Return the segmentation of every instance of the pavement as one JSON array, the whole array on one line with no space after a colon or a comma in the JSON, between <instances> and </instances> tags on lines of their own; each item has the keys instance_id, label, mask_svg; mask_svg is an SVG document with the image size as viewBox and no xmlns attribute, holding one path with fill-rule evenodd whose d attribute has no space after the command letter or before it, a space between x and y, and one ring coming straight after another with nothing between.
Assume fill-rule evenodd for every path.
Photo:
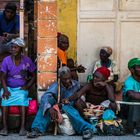
<instances>
[{"instance_id":1,"label":"pavement","mask_svg":"<svg viewBox=\"0 0 140 140\"><path fill-rule=\"evenodd\" d=\"M136 137L131 135L126 135L124 136L95 136L90 140L140 140L140 137ZM82 140L82 137L80 136L59 136L61 135L53 136L48 135L46 136L41 136L37 138L34 139L36 140ZM7 136L0 136L0 140L27 140L25 139L30 140L34 140L32 139L30 139L24 136L18 136L18 134L10 134Z\"/></svg>"}]
</instances>

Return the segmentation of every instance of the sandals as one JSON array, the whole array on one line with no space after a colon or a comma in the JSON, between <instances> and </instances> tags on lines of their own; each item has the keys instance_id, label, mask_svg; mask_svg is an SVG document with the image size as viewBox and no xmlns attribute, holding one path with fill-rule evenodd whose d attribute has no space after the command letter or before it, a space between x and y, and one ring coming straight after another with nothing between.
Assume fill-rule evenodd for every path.
<instances>
[{"instance_id":1,"label":"sandals","mask_svg":"<svg viewBox=\"0 0 140 140\"><path fill-rule=\"evenodd\" d=\"M0 133L0 135L4 136L8 136L8 132L6 131L1 130Z\"/></svg>"},{"instance_id":2,"label":"sandals","mask_svg":"<svg viewBox=\"0 0 140 140\"><path fill-rule=\"evenodd\" d=\"M26 136L27 135L27 131L25 130L19 132L19 136Z\"/></svg>"},{"instance_id":3,"label":"sandals","mask_svg":"<svg viewBox=\"0 0 140 140\"><path fill-rule=\"evenodd\" d=\"M37 138L38 136L42 136L43 134L37 129L32 129L32 131L28 133L27 134L27 138Z\"/></svg>"},{"instance_id":4,"label":"sandals","mask_svg":"<svg viewBox=\"0 0 140 140\"><path fill-rule=\"evenodd\" d=\"M140 133L139 129L136 129L136 127L133 131L134 136L140 137Z\"/></svg>"}]
</instances>

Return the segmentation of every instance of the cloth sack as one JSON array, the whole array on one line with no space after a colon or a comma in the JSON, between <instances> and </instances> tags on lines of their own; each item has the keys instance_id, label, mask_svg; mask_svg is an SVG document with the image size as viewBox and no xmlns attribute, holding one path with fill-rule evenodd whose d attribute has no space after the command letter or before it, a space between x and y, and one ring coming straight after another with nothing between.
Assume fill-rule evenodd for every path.
<instances>
[{"instance_id":1,"label":"cloth sack","mask_svg":"<svg viewBox=\"0 0 140 140\"><path fill-rule=\"evenodd\" d=\"M30 99L29 104L27 112L27 115L36 115L36 114L38 110L38 105L37 100L31 100Z\"/></svg>"},{"instance_id":2,"label":"cloth sack","mask_svg":"<svg viewBox=\"0 0 140 140\"><path fill-rule=\"evenodd\" d=\"M63 115L62 113L63 120L61 124L58 124L58 132L63 135L74 135L76 133L75 130L74 130L72 125L67 115L64 113Z\"/></svg>"},{"instance_id":3,"label":"cloth sack","mask_svg":"<svg viewBox=\"0 0 140 140\"><path fill-rule=\"evenodd\" d=\"M85 119L89 118L94 117L100 118L102 116L104 109L105 108L99 105L94 105L90 103L86 102L87 109L86 107L83 112L84 116Z\"/></svg>"}]
</instances>

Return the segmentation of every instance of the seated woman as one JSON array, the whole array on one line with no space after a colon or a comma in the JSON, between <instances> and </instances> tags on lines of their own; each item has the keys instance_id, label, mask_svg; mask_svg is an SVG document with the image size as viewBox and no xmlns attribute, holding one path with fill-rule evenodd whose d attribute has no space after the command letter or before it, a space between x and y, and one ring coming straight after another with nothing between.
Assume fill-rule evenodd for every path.
<instances>
[{"instance_id":1,"label":"seated woman","mask_svg":"<svg viewBox=\"0 0 140 140\"><path fill-rule=\"evenodd\" d=\"M82 115L84 110L87 106L86 107L86 102L88 102L95 105L100 105L103 101L108 100L110 101L110 105L109 105L111 109L115 111L116 109L115 96L114 98L113 90L112 86L106 82L106 81L110 75L110 71L105 67L100 67L94 72L93 76L93 80L82 88L81 90L72 96L71 96L67 99L63 100L63 103L68 103L70 101L78 99L76 105L76 107ZM85 102L79 98L83 95L85 95Z\"/></svg>"},{"instance_id":2,"label":"seated woman","mask_svg":"<svg viewBox=\"0 0 140 140\"><path fill-rule=\"evenodd\" d=\"M95 64L94 68L93 73L95 72L97 68L102 67L102 66L108 68L110 71L110 75L108 79L108 80L113 86L115 90L116 87L115 82L117 82L119 77L119 70L115 61L110 59L109 57L111 56L112 52L112 51L111 47L102 47L100 51L100 60L98 60Z\"/></svg>"},{"instance_id":3,"label":"seated woman","mask_svg":"<svg viewBox=\"0 0 140 140\"><path fill-rule=\"evenodd\" d=\"M21 126L19 134L21 136L26 135L25 126L25 116L26 108L29 104L28 93L28 89L31 87L35 80L35 72L36 68L34 64L30 58L26 56L22 55L22 49L25 45L24 40L20 38L16 38L11 41L11 55L4 58L1 69L2 75L2 85L3 87L1 91L2 105L1 103L2 108L3 124L3 128L0 132L0 135L8 135L8 127L7 123L8 115L8 107L11 106L19 106L21 113ZM30 72L31 77L30 81L28 78L27 80L27 73Z\"/></svg>"}]
</instances>

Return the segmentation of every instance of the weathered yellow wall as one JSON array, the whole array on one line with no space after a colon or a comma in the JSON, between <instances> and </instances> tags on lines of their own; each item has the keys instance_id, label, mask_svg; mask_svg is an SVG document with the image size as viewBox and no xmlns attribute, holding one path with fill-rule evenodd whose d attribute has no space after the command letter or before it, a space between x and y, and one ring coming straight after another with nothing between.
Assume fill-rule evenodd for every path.
<instances>
[{"instance_id":1,"label":"weathered yellow wall","mask_svg":"<svg viewBox=\"0 0 140 140\"><path fill-rule=\"evenodd\" d=\"M76 38L77 34L77 0L57 0L58 16L58 32L61 32L65 34L69 37L70 45L68 51L68 58L74 58L75 61L76 59L76 52L77 48L76 50L77 40Z\"/></svg>"}]
</instances>

